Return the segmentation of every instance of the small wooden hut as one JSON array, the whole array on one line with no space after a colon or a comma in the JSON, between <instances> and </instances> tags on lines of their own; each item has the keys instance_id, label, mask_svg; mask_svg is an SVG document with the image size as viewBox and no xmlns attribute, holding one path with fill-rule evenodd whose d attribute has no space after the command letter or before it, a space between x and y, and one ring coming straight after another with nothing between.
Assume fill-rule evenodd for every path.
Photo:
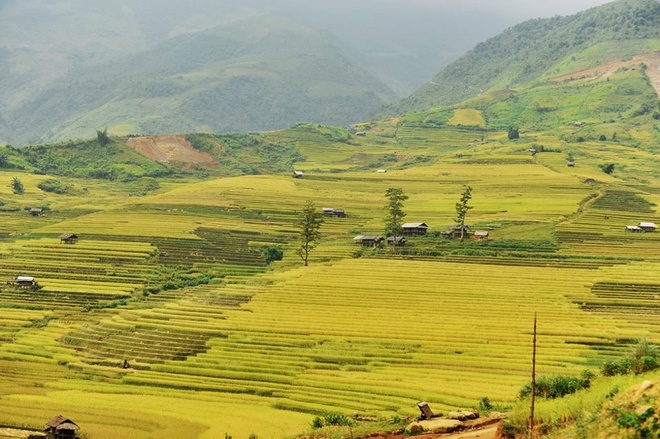
<instances>
[{"instance_id":1,"label":"small wooden hut","mask_svg":"<svg viewBox=\"0 0 660 439\"><path fill-rule=\"evenodd\" d=\"M365 247L378 247L381 243L383 239L381 236L371 235L358 235L353 238L354 242L361 245Z\"/></svg>"},{"instance_id":2,"label":"small wooden hut","mask_svg":"<svg viewBox=\"0 0 660 439\"><path fill-rule=\"evenodd\" d=\"M76 234L68 233L64 233L59 236L60 242L60 243L73 244L78 240L78 236Z\"/></svg>"},{"instance_id":3,"label":"small wooden hut","mask_svg":"<svg viewBox=\"0 0 660 439\"><path fill-rule=\"evenodd\" d=\"M645 232L650 232L655 231L657 227L655 223L651 222L640 222L637 226Z\"/></svg>"},{"instance_id":4,"label":"small wooden hut","mask_svg":"<svg viewBox=\"0 0 660 439\"><path fill-rule=\"evenodd\" d=\"M46 423L47 428L44 430L46 434L46 439L77 439L76 431L80 428L77 424L71 420L61 415L58 415Z\"/></svg>"},{"instance_id":5,"label":"small wooden hut","mask_svg":"<svg viewBox=\"0 0 660 439\"><path fill-rule=\"evenodd\" d=\"M13 279L13 284L20 287L25 288L35 288L39 285L38 284L35 278L31 276L18 276Z\"/></svg>"},{"instance_id":6,"label":"small wooden hut","mask_svg":"<svg viewBox=\"0 0 660 439\"><path fill-rule=\"evenodd\" d=\"M43 209L41 208L32 208L29 210L29 214L32 216L42 216L43 214Z\"/></svg>"}]
</instances>

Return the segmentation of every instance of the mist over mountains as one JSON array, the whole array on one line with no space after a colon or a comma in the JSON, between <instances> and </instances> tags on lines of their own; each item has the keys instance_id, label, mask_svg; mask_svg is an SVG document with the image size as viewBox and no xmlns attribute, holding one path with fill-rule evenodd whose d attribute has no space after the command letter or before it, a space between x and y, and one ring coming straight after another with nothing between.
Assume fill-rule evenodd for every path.
<instances>
[{"instance_id":1,"label":"mist over mountains","mask_svg":"<svg viewBox=\"0 0 660 439\"><path fill-rule=\"evenodd\" d=\"M104 127L117 134L199 131L244 131L280 128L302 121L341 124L364 118L416 90L445 66L479 42L517 22L517 10L483 7L491 3L468 1L455 6L445 2L368 0L363 2L304 2L300 0L195 1L111 0L87 1L5 0L0 3L0 75L0 142L22 144L90 136ZM278 42L269 47L268 37L262 31L267 20L277 24ZM248 39L240 42L236 34Z\"/></svg>"}]
</instances>

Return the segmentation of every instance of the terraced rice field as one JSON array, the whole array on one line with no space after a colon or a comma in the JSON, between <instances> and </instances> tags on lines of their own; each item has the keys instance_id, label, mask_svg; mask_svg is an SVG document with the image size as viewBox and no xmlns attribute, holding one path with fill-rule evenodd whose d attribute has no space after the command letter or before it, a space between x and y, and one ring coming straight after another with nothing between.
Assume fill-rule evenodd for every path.
<instances>
[{"instance_id":1,"label":"terraced rice field","mask_svg":"<svg viewBox=\"0 0 660 439\"><path fill-rule=\"evenodd\" d=\"M20 206L51 200L53 208L46 217L31 218L23 210L0 211L0 281L0 343L0 425L37 428L58 412L79 422L88 438L142 437L146 438L289 437L304 432L315 415L332 412L375 418L416 415L416 401L425 400L437 411L474 407L483 396L500 405L513 402L521 385L529 380L533 314L539 315L538 374L578 374L624 354L640 337L660 343L660 232L637 234L625 233L625 225L659 220L660 185L652 166L629 159L636 176L608 176L599 171L598 145L583 144L578 168L567 169L562 155L550 151L531 156L526 143L507 143L505 135L455 126L442 128L371 126L364 137L342 144L312 134L268 133L272 140L297 142L307 157L302 180L285 175L263 175L189 181L163 180L161 190L144 197L122 196L121 185L109 189L84 180L75 183L105 196L109 204L95 208L86 194L69 198L31 190L21 199L0 188L0 196ZM406 221L427 223L431 229L427 237L411 238L400 254L361 248L352 242L356 234L382 234L386 188L401 187L408 196ZM320 245L312 252L309 267L302 267L296 248L295 212L311 199L317 207L344 208L348 218L325 218ZM458 242L440 235L455 219L455 205L465 184L474 188L469 224L489 232L489 240ZM266 266L260 250L274 244L284 249L284 259ZM40 289L18 288L8 283L17 275L37 277ZM399 161L384 174L369 168L390 153ZM61 244L57 237L65 231L80 235L77 244ZM431 157L412 167L403 155ZM557 142L546 133L538 133L536 141Z\"/></svg>"}]
</instances>

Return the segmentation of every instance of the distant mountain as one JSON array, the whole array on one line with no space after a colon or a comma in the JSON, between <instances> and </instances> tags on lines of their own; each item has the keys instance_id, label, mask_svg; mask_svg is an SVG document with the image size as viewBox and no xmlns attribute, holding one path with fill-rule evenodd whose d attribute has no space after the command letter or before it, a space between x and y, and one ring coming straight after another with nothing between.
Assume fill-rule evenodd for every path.
<instances>
[{"instance_id":1,"label":"distant mountain","mask_svg":"<svg viewBox=\"0 0 660 439\"><path fill-rule=\"evenodd\" d=\"M388 114L400 114L410 110L426 110L437 106L454 104L490 91L503 90L537 82L553 76L598 66L606 63L660 50L660 3L656 0L620 0L570 16L531 20L515 26L497 36L477 45L464 56L448 65L428 83L406 98L390 108Z\"/></svg>"},{"instance_id":2,"label":"distant mountain","mask_svg":"<svg viewBox=\"0 0 660 439\"><path fill-rule=\"evenodd\" d=\"M396 94L360 65L359 57L351 55L351 51L332 38L286 19L263 16L206 30L173 37L152 49L99 66L83 67L70 72L53 86L14 109L10 122L12 143L21 144L93 136L96 130L106 127L111 134L246 131L282 128L298 122L319 122L337 124L352 122L394 100Z\"/></svg>"},{"instance_id":3,"label":"distant mountain","mask_svg":"<svg viewBox=\"0 0 660 439\"><path fill-rule=\"evenodd\" d=\"M56 122L62 126L51 126L40 121L36 126L25 124L25 115L42 115L36 104L55 89L58 93L70 83L88 80L94 68L117 72L109 64L123 65L129 56L140 54L131 64L139 62L140 57L153 57L172 38L224 26L252 17L271 14L286 17L320 32L343 52L343 56L363 70L370 72L401 98L427 81L434 73L478 42L502 30L516 20L515 15L491 9L476 11L467 4L449 5L373 0L354 2L346 0L324 3L294 0L197 0L190 2L171 0L60 0L0 0L0 116L6 123L0 123L0 143L23 143L27 140L51 139L70 124L49 115L44 122ZM110 115L105 107L96 109L97 116L105 115L109 120L119 120L122 114L114 106ZM68 88L76 92L64 106L69 107L80 101L78 89ZM310 104L309 120L318 120L331 110L314 115L314 106ZM80 135L74 130L64 133L64 137ZM350 99L342 103L341 114L346 105L354 105ZM367 113L359 115L358 119L369 117ZM330 123L337 119L327 119L323 123ZM159 123L168 133L171 129ZM114 85L108 84L103 88L111 89Z\"/></svg>"}]
</instances>

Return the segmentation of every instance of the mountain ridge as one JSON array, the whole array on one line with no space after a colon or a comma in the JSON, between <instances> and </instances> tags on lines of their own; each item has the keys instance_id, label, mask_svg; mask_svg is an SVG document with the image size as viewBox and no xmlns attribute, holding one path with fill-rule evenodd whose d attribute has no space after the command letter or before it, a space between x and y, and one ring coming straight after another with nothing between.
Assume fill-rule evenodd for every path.
<instances>
[{"instance_id":1,"label":"mountain ridge","mask_svg":"<svg viewBox=\"0 0 660 439\"><path fill-rule=\"evenodd\" d=\"M428 83L409 96L391 107L386 114L392 115L404 113L410 110L427 110L435 106L455 104L488 91L503 90L540 80L553 66L603 42L614 43L621 49L608 52L605 48L592 59L602 56L609 61L639 55L660 49L660 3L655 0L619 0L570 16L529 20L508 29L499 35L478 44L464 56L448 65ZM630 44L618 44L626 41Z\"/></svg>"}]
</instances>

